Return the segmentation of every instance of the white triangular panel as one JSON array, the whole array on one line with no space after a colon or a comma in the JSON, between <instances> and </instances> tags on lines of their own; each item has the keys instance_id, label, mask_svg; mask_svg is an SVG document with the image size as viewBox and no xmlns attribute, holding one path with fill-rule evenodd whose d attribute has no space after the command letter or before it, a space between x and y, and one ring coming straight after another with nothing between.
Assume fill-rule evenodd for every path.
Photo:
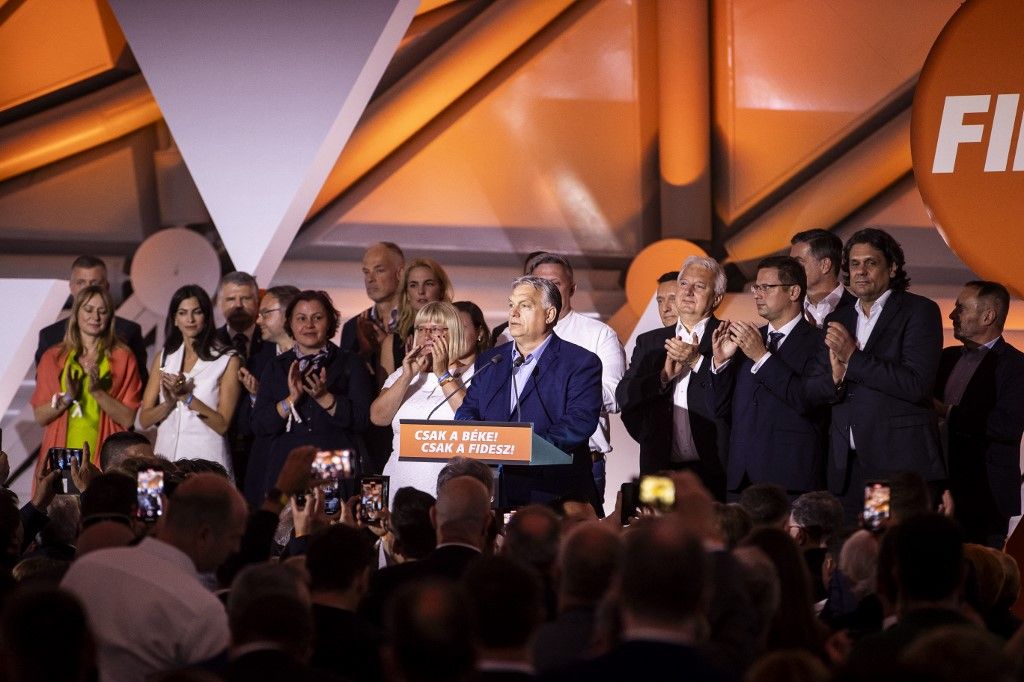
<instances>
[{"instance_id":1,"label":"white triangular panel","mask_svg":"<svg viewBox=\"0 0 1024 682\"><path fill-rule=\"evenodd\" d=\"M159 105L234 264L266 283L273 275L357 121L415 13L418 0L302 0L266 0L256 3L246 0L110 0L148 84Z\"/></svg>"},{"instance_id":2,"label":"white triangular panel","mask_svg":"<svg viewBox=\"0 0 1024 682\"><path fill-rule=\"evenodd\" d=\"M5 362L0 366L0 414L5 413L26 374L34 363L34 355L38 342L38 331L54 322L68 295L68 281L44 279L0 279L0 315L4 320L4 324L0 325L0 348L4 349Z\"/></svg>"}]
</instances>

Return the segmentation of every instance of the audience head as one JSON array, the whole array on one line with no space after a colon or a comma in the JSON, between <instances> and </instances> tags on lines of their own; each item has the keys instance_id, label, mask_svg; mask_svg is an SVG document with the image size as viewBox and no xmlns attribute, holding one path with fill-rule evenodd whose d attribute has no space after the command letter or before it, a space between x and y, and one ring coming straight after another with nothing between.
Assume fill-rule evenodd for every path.
<instances>
[{"instance_id":1,"label":"audience head","mask_svg":"<svg viewBox=\"0 0 1024 682\"><path fill-rule=\"evenodd\" d=\"M852 534L843 545L839 554L838 568L852 583L854 593L859 599L876 591L879 559L879 544L873 533L862 529Z\"/></svg>"},{"instance_id":2,"label":"audience head","mask_svg":"<svg viewBox=\"0 0 1024 682\"><path fill-rule=\"evenodd\" d=\"M451 302L453 293L451 282L443 267L435 260L427 258L420 258L409 262L404 271L399 305L400 315L398 326L399 334L405 339L412 331L416 315L422 307L431 302Z\"/></svg>"},{"instance_id":3,"label":"audience head","mask_svg":"<svg viewBox=\"0 0 1024 682\"><path fill-rule=\"evenodd\" d=\"M430 302L420 308L415 317L414 338L413 347L421 346L429 342L440 343L444 345L445 351L450 362L460 359L473 352L473 347L464 336L464 330L458 310L452 304L444 302Z\"/></svg>"},{"instance_id":4,"label":"audience head","mask_svg":"<svg viewBox=\"0 0 1024 682\"><path fill-rule=\"evenodd\" d=\"M812 229L797 233L792 237L789 255L798 261L805 271L808 290L817 290L822 285L835 287L838 279L843 257L843 244L839 237L829 231L822 229Z\"/></svg>"},{"instance_id":5,"label":"audience head","mask_svg":"<svg viewBox=\"0 0 1024 682\"><path fill-rule=\"evenodd\" d=\"M339 327L340 315L329 295L325 291L305 290L296 295L286 309L285 331L296 343L304 354L317 352L335 336Z\"/></svg>"},{"instance_id":6,"label":"audience head","mask_svg":"<svg viewBox=\"0 0 1024 682\"><path fill-rule=\"evenodd\" d=\"M453 542L461 542L483 549L492 520L489 492L479 480L469 476L461 476L448 481L439 489L436 504L430 511L431 520L436 530L438 543Z\"/></svg>"},{"instance_id":7,"label":"audience head","mask_svg":"<svg viewBox=\"0 0 1024 682\"><path fill-rule=\"evenodd\" d=\"M470 301L457 301L453 304L458 310L463 329L463 336L467 343L467 348L471 348L473 353L478 355L491 347L490 330L484 318L482 310L474 303Z\"/></svg>"},{"instance_id":8,"label":"audience head","mask_svg":"<svg viewBox=\"0 0 1024 682\"><path fill-rule=\"evenodd\" d=\"M559 550L556 572L558 579L559 598L563 605L581 605L592 606L598 604L608 591L613 580L617 574L621 557L621 543L618 534L597 522L587 522L576 526L563 537Z\"/></svg>"},{"instance_id":9,"label":"audience head","mask_svg":"<svg viewBox=\"0 0 1024 682\"><path fill-rule=\"evenodd\" d=\"M546 575L550 573L556 559L561 532L561 524L559 518L550 508L540 505L529 505L518 510L505 528L505 539L502 549L503 554L535 568L542 574Z\"/></svg>"},{"instance_id":10,"label":"audience head","mask_svg":"<svg viewBox=\"0 0 1024 682\"><path fill-rule=\"evenodd\" d=\"M238 550L247 520L247 506L231 482L215 474L201 473L192 476L178 485L168 504L160 538L177 547L191 558L199 572L211 572L221 565L230 554Z\"/></svg>"},{"instance_id":11,"label":"audience head","mask_svg":"<svg viewBox=\"0 0 1024 682\"><path fill-rule=\"evenodd\" d=\"M985 620L993 615L1004 582L1004 571L1002 563L996 556L996 550L977 544L965 544L963 548L966 562L966 570L963 593L965 601Z\"/></svg>"},{"instance_id":12,"label":"audience head","mask_svg":"<svg viewBox=\"0 0 1024 682\"><path fill-rule=\"evenodd\" d=\"M31 556L20 561L14 568L12 572L14 580L19 584L19 589L28 586L35 587L58 588L63 578L70 566L70 561L46 556Z\"/></svg>"},{"instance_id":13,"label":"audience head","mask_svg":"<svg viewBox=\"0 0 1024 682\"><path fill-rule=\"evenodd\" d=\"M118 521L98 521L85 528L79 536L76 545L76 557L81 557L95 550L128 546L136 539L136 535L130 526Z\"/></svg>"},{"instance_id":14,"label":"audience head","mask_svg":"<svg viewBox=\"0 0 1024 682\"><path fill-rule=\"evenodd\" d=\"M968 679L974 682L1010 682L1018 678L1013 674L1015 667L1004 650L1003 643L990 633L981 628L971 625L948 625L926 632L909 644L902 654L899 667L900 679L910 682L960 682Z\"/></svg>"},{"instance_id":15,"label":"audience head","mask_svg":"<svg viewBox=\"0 0 1024 682\"><path fill-rule=\"evenodd\" d=\"M470 598L461 586L445 581L417 581L399 588L387 609L385 622L387 631L390 636L389 659L397 669L392 676L411 682L443 682L472 679L477 655L473 643L476 630Z\"/></svg>"},{"instance_id":16,"label":"audience head","mask_svg":"<svg viewBox=\"0 0 1024 682\"><path fill-rule=\"evenodd\" d=\"M1021 585L1020 569L1015 559L1007 553L998 551L994 554L1003 566L1003 580L1000 591L996 604L996 609L1008 610L1015 604L1019 596Z\"/></svg>"},{"instance_id":17,"label":"audience head","mask_svg":"<svg viewBox=\"0 0 1024 682\"><path fill-rule=\"evenodd\" d=\"M213 359L212 349L218 345L215 341L215 327L212 304L208 294L199 285L191 284L180 287L171 298L165 323L165 332L164 352L165 356L174 352L187 340L203 360ZM169 368L169 371L178 371L180 368Z\"/></svg>"},{"instance_id":18,"label":"audience head","mask_svg":"<svg viewBox=\"0 0 1024 682\"><path fill-rule=\"evenodd\" d=\"M543 278L531 275L525 275L514 280L512 284L512 291L509 298L509 320L508 333L517 342L528 343L542 340L555 325L560 316L563 305L560 292L553 282Z\"/></svg>"},{"instance_id":19,"label":"audience head","mask_svg":"<svg viewBox=\"0 0 1024 682\"><path fill-rule=\"evenodd\" d=\"M89 255L81 255L72 262L69 280L69 288L72 298L76 298L80 291L87 287L97 286L109 291L109 284L106 263L100 258Z\"/></svg>"},{"instance_id":20,"label":"audience head","mask_svg":"<svg viewBox=\"0 0 1024 682\"><path fill-rule=\"evenodd\" d=\"M676 309L676 302L679 289L678 284L679 271L670 271L665 273L657 280L656 301L661 322L665 326L675 325L678 320Z\"/></svg>"},{"instance_id":21,"label":"audience head","mask_svg":"<svg viewBox=\"0 0 1024 682\"><path fill-rule=\"evenodd\" d=\"M477 560L468 567L462 581L469 593L475 613L477 640L485 652L490 649L513 650L525 648L544 617L543 592L541 581L535 570L513 559L503 556L487 556Z\"/></svg>"},{"instance_id":22,"label":"audience head","mask_svg":"<svg viewBox=\"0 0 1024 682\"><path fill-rule=\"evenodd\" d=\"M80 528L81 514L78 496L72 495L58 494L50 503L46 511L49 521L40 530L37 537L38 549L41 553L52 558L71 561L74 557L74 544Z\"/></svg>"},{"instance_id":23,"label":"audience head","mask_svg":"<svg viewBox=\"0 0 1024 682\"><path fill-rule=\"evenodd\" d=\"M956 596L962 585L964 574L964 553L962 532L957 524L947 517L932 513L916 515L902 522L889 530L887 536L891 534L893 543L893 573L901 601L905 604L909 602L939 602L948 600Z\"/></svg>"},{"instance_id":24,"label":"audience head","mask_svg":"<svg viewBox=\"0 0 1024 682\"><path fill-rule=\"evenodd\" d=\"M741 567L741 581L745 592L750 599L753 610L753 616L757 618L757 643L760 650L765 647L771 626L781 602L781 587L778 573L772 560L758 547L751 545L738 547L732 553Z\"/></svg>"},{"instance_id":25,"label":"audience head","mask_svg":"<svg viewBox=\"0 0 1024 682\"><path fill-rule=\"evenodd\" d=\"M853 294L863 301L873 302L887 290L904 291L910 286L910 280L904 268L905 264L904 253L899 243L885 231L875 228L865 228L855 233L847 242L844 248L842 269L844 282Z\"/></svg>"},{"instance_id":26,"label":"audience head","mask_svg":"<svg viewBox=\"0 0 1024 682\"><path fill-rule=\"evenodd\" d=\"M571 311L571 301L576 289L573 268L565 257L553 253L543 252L535 256L527 263L524 274L531 275L545 279L551 282L558 288L562 304L560 311L559 318L563 317Z\"/></svg>"},{"instance_id":27,"label":"audience head","mask_svg":"<svg viewBox=\"0 0 1024 682\"><path fill-rule=\"evenodd\" d=\"M753 524L750 516L744 508L737 503L722 503L716 502L714 506L715 516L720 537L726 549L731 550L735 548L742 539L746 537L753 528Z\"/></svg>"},{"instance_id":28,"label":"audience head","mask_svg":"<svg viewBox=\"0 0 1024 682\"><path fill-rule=\"evenodd\" d=\"M754 528L769 527L784 528L789 516L790 506L789 500L784 490L779 486L772 484L755 484L748 487L741 492L738 503L749 515Z\"/></svg>"},{"instance_id":29,"label":"audience head","mask_svg":"<svg viewBox=\"0 0 1024 682\"><path fill-rule=\"evenodd\" d=\"M263 339L276 343L280 346L290 346L289 336L285 330L286 312L291 302L300 292L299 288L289 285L270 287L264 294L258 305L257 321Z\"/></svg>"},{"instance_id":30,"label":"audience head","mask_svg":"<svg viewBox=\"0 0 1024 682\"><path fill-rule=\"evenodd\" d=\"M676 305L678 319L689 327L706 318L716 309L723 299L726 289L727 279L724 271L720 264L712 258L704 256L688 256L681 266L678 280L679 290L677 294Z\"/></svg>"},{"instance_id":31,"label":"audience head","mask_svg":"<svg viewBox=\"0 0 1024 682\"><path fill-rule=\"evenodd\" d=\"M110 351L117 343L114 322L114 304L107 288L100 286L89 286L81 289L75 297L63 342L65 352L75 351L80 356L84 349L85 337L96 342L99 353L102 355Z\"/></svg>"},{"instance_id":32,"label":"audience head","mask_svg":"<svg viewBox=\"0 0 1024 682\"><path fill-rule=\"evenodd\" d=\"M403 487L397 491L392 500L392 507L389 525L394 536L394 552L407 560L422 559L436 547L436 534L430 519L430 510L436 502L434 497L413 487Z\"/></svg>"},{"instance_id":33,"label":"audience head","mask_svg":"<svg viewBox=\"0 0 1024 682\"><path fill-rule=\"evenodd\" d=\"M68 593L55 588L39 588L22 590L14 594L5 602L0 623L0 668L5 674L0 676L10 682L64 682L97 679L95 643L84 610L76 598Z\"/></svg>"},{"instance_id":34,"label":"audience head","mask_svg":"<svg viewBox=\"0 0 1024 682\"><path fill-rule=\"evenodd\" d=\"M489 466L478 460L462 456L457 456L450 459L438 474L436 490L440 491L444 484L450 480L462 476L469 476L481 482L487 489L492 497L494 493L494 474Z\"/></svg>"},{"instance_id":35,"label":"audience head","mask_svg":"<svg viewBox=\"0 0 1024 682\"><path fill-rule=\"evenodd\" d=\"M370 246L365 252L362 261L362 270L366 294L375 303L382 303L394 300L399 292L399 288L404 268L404 255L400 247L391 242L380 242Z\"/></svg>"},{"instance_id":36,"label":"audience head","mask_svg":"<svg viewBox=\"0 0 1024 682\"><path fill-rule=\"evenodd\" d=\"M1010 296L1005 286L996 282L976 280L966 283L958 296L954 307L948 317L953 323L953 332L955 338L968 345L980 345L990 342L1002 333L1009 310Z\"/></svg>"},{"instance_id":37,"label":"audience head","mask_svg":"<svg viewBox=\"0 0 1024 682\"><path fill-rule=\"evenodd\" d=\"M792 650L771 652L753 664L745 677L746 682L829 682L832 678L828 670L819 658L806 651Z\"/></svg>"},{"instance_id":38,"label":"audience head","mask_svg":"<svg viewBox=\"0 0 1024 682\"><path fill-rule=\"evenodd\" d=\"M227 600L228 619L234 649L253 643L271 643L296 659L303 660L310 656L313 637L313 621L308 590L295 570L281 564L254 564L243 569L234 579Z\"/></svg>"},{"instance_id":39,"label":"audience head","mask_svg":"<svg viewBox=\"0 0 1024 682\"><path fill-rule=\"evenodd\" d=\"M581 493L569 493L548 503L548 507L552 509L561 521L563 535L578 524L599 520L597 513L588 497Z\"/></svg>"},{"instance_id":40,"label":"audience head","mask_svg":"<svg viewBox=\"0 0 1024 682\"><path fill-rule=\"evenodd\" d=\"M223 276L218 286L217 295L217 302L231 332L244 332L256 323L259 300L259 288L254 277L246 272L234 271Z\"/></svg>"},{"instance_id":41,"label":"audience head","mask_svg":"<svg viewBox=\"0 0 1024 682\"><path fill-rule=\"evenodd\" d=\"M153 446L146 436L138 432L132 431L123 431L109 434L100 448L100 469L105 472L120 467L124 460L130 457L153 457Z\"/></svg>"},{"instance_id":42,"label":"audience head","mask_svg":"<svg viewBox=\"0 0 1024 682\"><path fill-rule=\"evenodd\" d=\"M314 592L347 592L355 588L360 591L365 589L369 570L376 557L375 548L363 531L345 524L334 524L314 534L306 554L306 565L310 578L310 589Z\"/></svg>"},{"instance_id":43,"label":"audience head","mask_svg":"<svg viewBox=\"0 0 1024 682\"><path fill-rule=\"evenodd\" d=\"M814 491L800 495L793 503L789 515L788 531L800 547L825 547L832 536L843 528L843 511L841 502L833 495L825 491Z\"/></svg>"},{"instance_id":44,"label":"audience head","mask_svg":"<svg viewBox=\"0 0 1024 682\"><path fill-rule=\"evenodd\" d=\"M932 499L927 484L921 476L915 472L904 472L893 475L889 481L890 489L890 526L897 524L915 515L929 513L932 509Z\"/></svg>"},{"instance_id":45,"label":"audience head","mask_svg":"<svg viewBox=\"0 0 1024 682\"><path fill-rule=\"evenodd\" d=\"M620 558L621 568L619 586L622 613L627 629L652 627L670 629L684 628L704 610L709 578L708 558L699 539L670 515L653 519L645 519L631 527L624 537Z\"/></svg>"},{"instance_id":46,"label":"audience head","mask_svg":"<svg viewBox=\"0 0 1024 682\"><path fill-rule=\"evenodd\" d=\"M227 471L224 465L219 462L203 458L182 458L174 462L178 474L183 478L187 478L195 474L202 473L210 473L221 477L230 480L230 476Z\"/></svg>"}]
</instances>

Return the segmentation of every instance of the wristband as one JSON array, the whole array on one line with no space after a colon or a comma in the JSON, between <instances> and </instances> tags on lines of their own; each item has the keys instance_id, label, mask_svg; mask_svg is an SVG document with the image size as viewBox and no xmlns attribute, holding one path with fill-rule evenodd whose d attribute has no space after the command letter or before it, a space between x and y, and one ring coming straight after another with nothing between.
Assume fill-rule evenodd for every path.
<instances>
[{"instance_id":1,"label":"wristband","mask_svg":"<svg viewBox=\"0 0 1024 682\"><path fill-rule=\"evenodd\" d=\"M187 397L183 400L183 403L187 408L190 407L194 397L194 393L190 392Z\"/></svg>"},{"instance_id":2,"label":"wristband","mask_svg":"<svg viewBox=\"0 0 1024 682\"><path fill-rule=\"evenodd\" d=\"M446 371L439 379L439 386L442 386L446 383L454 379L450 371Z\"/></svg>"},{"instance_id":3,"label":"wristband","mask_svg":"<svg viewBox=\"0 0 1024 682\"><path fill-rule=\"evenodd\" d=\"M330 405L323 409L327 412L329 412L335 408L337 404L337 399L338 398L334 397Z\"/></svg>"}]
</instances>

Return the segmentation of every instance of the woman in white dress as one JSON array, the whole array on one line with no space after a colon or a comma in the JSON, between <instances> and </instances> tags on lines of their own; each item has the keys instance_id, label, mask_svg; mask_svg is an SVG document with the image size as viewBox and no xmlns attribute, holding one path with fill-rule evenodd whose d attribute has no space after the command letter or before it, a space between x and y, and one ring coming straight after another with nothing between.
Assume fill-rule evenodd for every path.
<instances>
[{"instance_id":1,"label":"woman in white dress","mask_svg":"<svg viewBox=\"0 0 1024 682\"><path fill-rule=\"evenodd\" d=\"M165 341L163 351L155 358L143 398L139 421L144 428L159 424L154 453L170 460L202 458L220 463L231 473L229 453L224 435L230 424L240 391L239 376L240 359L234 352L224 347L216 340L212 305L208 294L198 285L186 285L175 292L170 304L165 329Z\"/></svg>"},{"instance_id":2,"label":"woman in white dress","mask_svg":"<svg viewBox=\"0 0 1024 682\"><path fill-rule=\"evenodd\" d=\"M423 306L415 316L413 347L405 356L401 366L387 378L379 396L371 405L370 416L373 423L379 426L391 425L394 432L393 452L382 473L391 477L390 488L393 492L408 485L435 496L437 475L445 463L399 461L399 421L405 419L452 420L465 395L466 385L472 376L476 354L473 331L468 331L460 313L451 303L431 302Z\"/></svg>"}]
</instances>

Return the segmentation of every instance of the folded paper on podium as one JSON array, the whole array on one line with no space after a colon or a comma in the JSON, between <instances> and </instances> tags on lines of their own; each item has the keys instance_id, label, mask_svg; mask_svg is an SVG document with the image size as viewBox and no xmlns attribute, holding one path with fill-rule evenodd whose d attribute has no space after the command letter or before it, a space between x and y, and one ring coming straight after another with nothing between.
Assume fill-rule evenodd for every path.
<instances>
[{"instance_id":1,"label":"folded paper on podium","mask_svg":"<svg viewBox=\"0 0 1024 682\"><path fill-rule=\"evenodd\" d=\"M572 456L566 453L534 433L532 423L518 422L430 421L422 420L400 420L399 460L404 461L445 462L454 457L461 456L475 459L490 465L563 465L572 463Z\"/></svg>"}]
</instances>

